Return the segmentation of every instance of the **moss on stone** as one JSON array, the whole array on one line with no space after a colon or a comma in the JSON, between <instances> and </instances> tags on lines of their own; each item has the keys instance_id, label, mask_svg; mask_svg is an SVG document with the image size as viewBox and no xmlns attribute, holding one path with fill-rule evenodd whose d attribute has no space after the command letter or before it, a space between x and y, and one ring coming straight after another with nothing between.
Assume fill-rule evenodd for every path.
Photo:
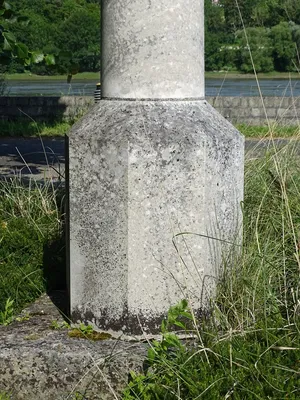
<instances>
[{"instance_id":1,"label":"moss on stone","mask_svg":"<svg viewBox=\"0 0 300 400\"><path fill-rule=\"evenodd\" d=\"M77 328L75 328L68 332L69 337L76 338L81 338L90 340L94 341L107 340L112 338L112 334L111 336L109 333L93 331L89 332L86 333L81 330Z\"/></svg>"}]
</instances>

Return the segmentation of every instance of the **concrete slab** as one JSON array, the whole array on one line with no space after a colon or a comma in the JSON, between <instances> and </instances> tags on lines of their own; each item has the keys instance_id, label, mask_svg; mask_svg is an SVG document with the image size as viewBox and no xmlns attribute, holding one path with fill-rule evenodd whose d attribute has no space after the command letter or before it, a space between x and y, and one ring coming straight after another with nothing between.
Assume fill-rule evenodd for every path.
<instances>
[{"instance_id":1,"label":"concrete slab","mask_svg":"<svg viewBox=\"0 0 300 400\"><path fill-rule=\"evenodd\" d=\"M110 339L99 341L93 341L82 338L73 338L68 335L68 329L64 328L53 330L51 326L55 320L59 327L64 321L53 301L62 308L63 292L52 293L51 298L45 294L35 303L22 312L19 320L6 327L0 326L0 392L4 391L11 394L11 400L62 400L80 398L75 396L76 392L82 394L82 399L97 400L110 400L118 398L128 381L128 375L131 370L142 371L147 349L147 344Z\"/></svg>"}]
</instances>

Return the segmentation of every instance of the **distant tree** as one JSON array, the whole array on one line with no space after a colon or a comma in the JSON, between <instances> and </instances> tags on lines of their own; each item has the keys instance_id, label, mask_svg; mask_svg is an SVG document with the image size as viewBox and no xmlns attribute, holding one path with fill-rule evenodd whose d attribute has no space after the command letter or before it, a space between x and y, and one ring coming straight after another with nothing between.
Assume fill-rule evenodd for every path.
<instances>
[{"instance_id":1,"label":"distant tree","mask_svg":"<svg viewBox=\"0 0 300 400\"><path fill-rule=\"evenodd\" d=\"M221 38L218 34L211 32L205 34L205 67L207 71L217 71L222 69L224 64L224 62L221 53L220 55L222 44L223 44Z\"/></svg>"},{"instance_id":2,"label":"distant tree","mask_svg":"<svg viewBox=\"0 0 300 400\"><path fill-rule=\"evenodd\" d=\"M2 29L0 33L0 50L2 61L10 62L11 70L24 70L24 65L32 71L41 74L65 73L75 72L79 67L81 71L100 71L100 0L10 0L15 8L32 22L14 18L9 22L11 9L5 0L0 0L0 7L5 7L5 11L0 16ZM300 47L300 0L220 0L216 2L205 0L205 57L207 70L236 69L247 72L252 70L249 54L242 31L244 25L249 35L250 45L256 66L258 71L267 72L273 66L279 71L288 71L293 70ZM34 53L36 62L42 59L44 54L54 54L57 66L47 66L44 61L34 65L31 60ZM250 30L254 28L261 29L261 31ZM48 60L54 61L53 57ZM12 34L8 36L5 32ZM260 39L258 32L262 35ZM4 51L4 42L6 47Z\"/></svg>"},{"instance_id":3,"label":"distant tree","mask_svg":"<svg viewBox=\"0 0 300 400\"><path fill-rule=\"evenodd\" d=\"M298 65L300 61L300 25L294 24L296 23L291 23L290 25L292 33L292 38L294 43L295 43L297 55Z\"/></svg>"},{"instance_id":4,"label":"distant tree","mask_svg":"<svg viewBox=\"0 0 300 400\"><path fill-rule=\"evenodd\" d=\"M73 12L68 19L65 20L59 27L57 42L57 46L62 50L72 52L74 61L80 66L80 70L85 71L95 71L100 70L100 15L99 8L93 7L89 8L81 8Z\"/></svg>"},{"instance_id":5,"label":"distant tree","mask_svg":"<svg viewBox=\"0 0 300 400\"><path fill-rule=\"evenodd\" d=\"M263 2L260 0L244 0L240 1L232 0L220 0L219 3L224 9L224 15L225 21L228 31L235 32L243 27L243 24L248 27L252 26L256 26L257 22L257 11Z\"/></svg>"},{"instance_id":6,"label":"distant tree","mask_svg":"<svg viewBox=\"0 0 300 400\"><path fill-rule=\"evenodd\" d=\"M217 3L214 3L210 0L205 0L205 60L206 70L211 71L224 69L234 69L234 51L230 50L230 46L234 41L234 36L227 31L224 15L224 8Z\"/></svg>"},{"instance_id":7,"label":"distant tree","mask_svg":"<svg viewBox=\"0 0 300 400\"><path fill-rule=\"evenodd\" d=\"M297 58L296 44L293 39L292 29L292 25L287 22L281 22L281 23L271 28L271 34L273 51L273 55L275 67L276 71L291 71L296 70Z\"/></svg>"},{"instance_id":8,"label":"distant tree","mask_svg":"<svg viewBox=\"0 0 300 400\"><path fill-rule=\"evenodd\" d=\"M300 24L300 1L298 0L280 0L280 4L281 12L284 21L288 21L293 22L297 24Z\"/></svg>"},{"instance_id":9,"label":"distant tree","mask_svg":"<svg viewBox=\"0 0 300 400\"><path fill-rule=\"evenodd\" d=\"M238 45L237 56L237 69L243 72L248 73L253 73L254 71L252 60L254 64L256 72L269 72L274 70L274 64L272 54L272 42L270 38L270 30L265 28L253 28L248 28L244 31L239 31L237 34L237 41ZM247 40L245 39L247 34Z\"/></svg>"}]
</instances>

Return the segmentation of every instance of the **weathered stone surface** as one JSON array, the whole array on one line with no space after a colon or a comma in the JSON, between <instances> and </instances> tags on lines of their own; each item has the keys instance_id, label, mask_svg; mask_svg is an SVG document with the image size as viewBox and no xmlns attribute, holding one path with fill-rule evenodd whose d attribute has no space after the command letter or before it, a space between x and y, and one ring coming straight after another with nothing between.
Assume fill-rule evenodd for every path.
<instances>
[{"instance_id":1,"label":"weathered stone surface","mask_svg":"<svg viewBox=\"0 0 300 400\"><path fill-rule=\"evenodd\" d=\"M179 0L175 2L170 0L108 0L102 0L102 71L101 75L102 83L102 97L119 98L149 99L204 98L204 15L203 0L189 0L188 5L186 0Z\"/></svg>"},{"instance_id":2,"label":"weathered stone surface","mask_svg":"<svg viewBox=\"0 0 300 400\"><path fill-rule=\"evenodd\" d=\"M63 320L59 313L47 296L43 296L38 302L22 313L23 317L29 318L19 322L15 322L9 326L0 328L0 391L10 392L12 400L46 400L73 399L72 395L78 392L84 395L83 399L94 400L107 400L116 399L114 392L119 394L127 383L130 370L141 370L146 353L146 345L139 343L127 342L120 340L109 340L94 342L84 339L69 338L67 329L53 330L49 328L54 319L60 324Z\"/></svg>"},{"instance_id":3,"label":"weathered stone surface","mask_svg":"<svg viewBox=\"0 0 300 400\"><path fill-rule=\"evenodd\" d=\"M142 328L153 333L159 329L161 320L171 306L183 298L189 298L197 310L207 309L209 297L213 294L224 247L221 240L233 241L241 218L240 202L243 197L243 166L244 142L241 134L205 101L102 101L71 131L69 139L70 175L70 254L71 276L70 284L71 310L74 319L84 319L103 329L141 334Z\"/></svg>"}]
</instances>

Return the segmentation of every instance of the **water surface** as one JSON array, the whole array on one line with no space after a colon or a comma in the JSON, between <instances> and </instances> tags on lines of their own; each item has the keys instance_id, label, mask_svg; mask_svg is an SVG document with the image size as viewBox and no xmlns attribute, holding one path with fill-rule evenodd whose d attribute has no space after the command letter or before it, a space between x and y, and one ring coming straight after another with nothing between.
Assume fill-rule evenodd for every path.
<instances>
[{"instance_id":1,"label":"water surface","mask_svg":"<svg viewBox=\"0 0 300 400\"><path fill-rule=\"evenodd\" d=\"M29 95L46 96L60 96L64 95L81 96L89 96L93 95L97 81L95 80L74 80L70 85L65 81L49 81L40 79L39 81L8 81L7 86L7 91L10 96L25 96ZM259 96L259 90L256 81L251 79L227 79L223 81L220 79L206 79L206 96ZM263 96L283 96L287 97L291 96L300 97L300 79L287 80L285 79L262 79L259 83Z\"/></svg>"}]
</instances>

